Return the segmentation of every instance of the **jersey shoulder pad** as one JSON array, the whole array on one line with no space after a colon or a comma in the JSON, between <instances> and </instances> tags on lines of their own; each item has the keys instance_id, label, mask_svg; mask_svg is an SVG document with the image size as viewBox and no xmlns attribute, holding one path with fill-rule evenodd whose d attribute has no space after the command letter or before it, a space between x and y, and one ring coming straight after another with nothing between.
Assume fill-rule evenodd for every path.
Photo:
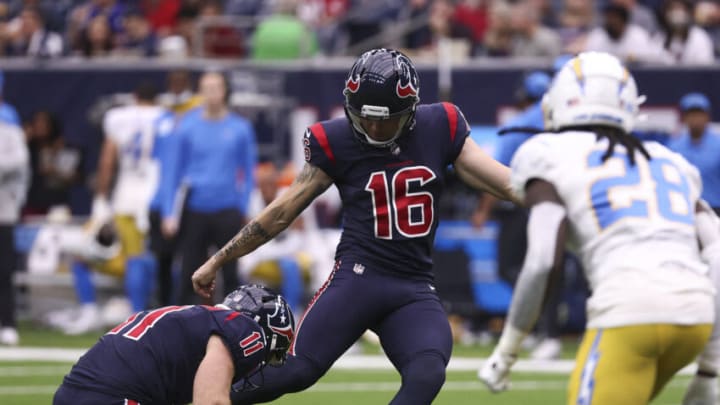
<instances>
[{"instance_id":1,"label":"jersey shoulder pad","mask_svg":"<svg viewBox=\"0 0 720 405\"><path fill-rule=\"evenodd\" d=\"M514 155L511 162L511 185L513 192L524 200L525 194L525 187L528 181L532 179L541 179L553 183L558 162L556 157L558 154L556 152L558 137L552 134L539 134L531 138L522 144Z\"/></svg>"}]
</instances>

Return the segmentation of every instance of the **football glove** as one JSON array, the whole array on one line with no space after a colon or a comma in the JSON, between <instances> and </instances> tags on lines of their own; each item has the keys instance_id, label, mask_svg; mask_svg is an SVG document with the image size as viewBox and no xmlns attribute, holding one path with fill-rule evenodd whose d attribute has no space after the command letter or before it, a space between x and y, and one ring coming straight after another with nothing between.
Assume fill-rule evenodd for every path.
<instances>
[{"instance_id":1,"label":"football glove","mask_svg":"<svg viewBox=\"0 0 720 405\"><path fill-rule=\"evenodd\" d=\"M483 365L478 372L478 378L489 388L491 392L496 393L507 390L509 387L509 373L518 356L514 354L504 353L496 349L493 353Z\"/></svg>"},{"instance_id":2,"label":"football glove","mask_svg":"<svg viewBox=\"0 0 720 405\"><path fill-rule=\"evenodd\" d=\"M700 375L696 374L691 381L685 394L682 404L685 405L713 405L718 404L718 397L719 393L718 386L718 382L716 377Z\"/></svg>"}]
</instances>

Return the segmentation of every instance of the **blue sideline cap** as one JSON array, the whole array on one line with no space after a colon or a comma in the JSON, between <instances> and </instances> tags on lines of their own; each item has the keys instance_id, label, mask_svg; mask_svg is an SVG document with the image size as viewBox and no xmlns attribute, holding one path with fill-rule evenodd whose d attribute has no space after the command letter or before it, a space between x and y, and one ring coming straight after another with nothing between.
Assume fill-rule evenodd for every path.
<instances>
[{"instance_id":1,"label":"blue sideline cap","mask_svg":"<svg viewBox=\"0 0 720 405\"><path fill-rule=\"evenodd\" d=\"M524 78L523 82L522 93L526 96L533 99L540 99L548 89L551 80L549 76L543 72L537 71L529 74Z\"/></svg>"},{"instance_id":2,"label":"blue sideline cap","mask_svg":"<svg viewBox=\"0 0 720 405\"><path fill-rule=\"evenodd\" d=\"M700 93L689 93L682 97L679 103L680 110L683 112L686 112L690 110L699 110L707 112L710 112L711 107L710 103L708 99L704 94Z\"/></svg>"}]
</instances>

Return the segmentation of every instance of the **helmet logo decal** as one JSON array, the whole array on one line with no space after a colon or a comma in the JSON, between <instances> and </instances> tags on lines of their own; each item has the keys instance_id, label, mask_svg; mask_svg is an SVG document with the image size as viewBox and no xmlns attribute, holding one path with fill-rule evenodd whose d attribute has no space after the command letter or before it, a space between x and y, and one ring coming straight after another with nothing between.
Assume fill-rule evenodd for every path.
<instances>
[{"instance_id":1,"label":"helmet logo decal","mask_svg":"<svg viewBox=\"0 0 720 405\"><path fill-rule=\"evenodd\" d=\"M360 83L358 78L356 77L350 77L346 82L346 90L352 93L356 93L358 91Z\"/></svg>"},{"instance_id":2,"label":"helmet logo decal","mask_svg":"<svg viewBox=\"0 0 720 405\"><path fill-rule=\"evenodd\" d=\"M403 55L399 54L395 56L395 62L399 70L398 74L399 78L396 87L396 92L399 98L418 97L418 79L415 70L411 68L411 63L408 58Z\"/></svg>"}]
</instances>

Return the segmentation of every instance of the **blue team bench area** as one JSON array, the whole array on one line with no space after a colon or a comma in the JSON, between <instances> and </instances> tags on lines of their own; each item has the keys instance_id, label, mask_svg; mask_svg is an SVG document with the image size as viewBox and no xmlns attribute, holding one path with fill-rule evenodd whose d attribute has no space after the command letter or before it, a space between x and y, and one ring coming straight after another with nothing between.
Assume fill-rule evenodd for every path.
<instances>
[{"instance_id":1,"label":"blue team bench area","mask_svg":"<svg viewBox=\"0 0 720 405\"><path fill-rule=\"evenodd\" d=\"M489 222L481 229L474 228L468 221L441 221L436 232L434 260L435 267L436 287L448 311L462 315L469 315L479 310L486 313L496 315L504 315L509 308L512 292L511 286L499 278L496 266L496 243L497 227L495 223Z\"/></svg>"}]
</instances>

